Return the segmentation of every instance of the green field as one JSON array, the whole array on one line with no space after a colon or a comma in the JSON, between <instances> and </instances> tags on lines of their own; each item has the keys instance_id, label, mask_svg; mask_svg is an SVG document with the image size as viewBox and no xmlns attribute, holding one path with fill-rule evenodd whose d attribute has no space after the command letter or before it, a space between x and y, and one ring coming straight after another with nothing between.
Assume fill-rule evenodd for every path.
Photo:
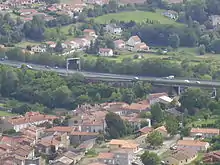
<instances>
[{"instance_id":1,"label":"green field","mask_svg":"<svg viewBox=\"0 0 220 165\"><path fill-rule=\"evenodd\" d=\"M5 111L0 111L0 116L12 116L12 114Z\"/></svg>"},{"instance_id":2,"label":"green field","mask_svg":"<svg viewBox=\"0 0 220 165\"><path fill-rule=\"evenodd\" d=\"M147 19L151 20L158 21L162 24L169 24L182 25L170 19L165 17L162 15L161 14L162 11L154 12L136 11L132 11L130 12L125 12L109 14L97 17L96 19L95 17L95 21L99 23L108 23L113 19L121 21L123 21L127 22L132 20L137 22L139 23L147 20Z\"/></svg>"}]
</instances>

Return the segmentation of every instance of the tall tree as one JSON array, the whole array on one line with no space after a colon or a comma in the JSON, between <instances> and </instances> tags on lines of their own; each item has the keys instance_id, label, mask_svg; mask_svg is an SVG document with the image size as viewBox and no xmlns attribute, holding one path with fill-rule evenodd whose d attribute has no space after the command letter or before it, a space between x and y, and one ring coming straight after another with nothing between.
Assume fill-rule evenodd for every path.
<instances>
[{"instance_id":1,"label":"tall tree","mask_svg":"<svg viewBox=\"0 0 220 165\"><path fill-rule=\"evenodd\" d=\"M151 111L152 119L157 122L162 122L164 118L163 112L159 103L155 103L155 104L151 106L151 110L149 111Z\"/></svg>"},{"instance_id":2,"label":"tall tree","mask_svg":"<svg viewBox=\"0 0 220 165\"><path fill-rule=\"evenodd\" d=\"M161 164L160 159L157 154L152 152L146 151L141 155L141 159L144 165L160 165Z\"/></svg>"},{"instance_id":3,"label":"tall tree","mask_svg":"<svg viewBox=\"0 0 220 165\"><path fill-rule=\"evenodd\" d=\"M175 49L179 47L180 45L180 39L178 35L174 33L175 34L171 34L168 39L169 45L170 46L173 48L175 48Z\"/></svg>"},{"instance_id":4,"label":"tall tree","mask_svg":"<svg viewBox=\"0 0 220 165\"><path fill-rule=\"evenodd\" d=\"M61 41L58 41L54 50L57 52L61 52L59 53L63 52L63 49Z\"/></svg>"},{"instance_id":5,"label":"tall tree","mask_svg":"<svg viewBox=\"0 0 220 165\"><path fill-rule=\"evenodd\" d=\"M206 104L210 102L210 97L207 92L200 90L202 89L196 88L189 88L188 90L181 95L180 100L181 106L183 110L186 109L188 110L188 114L190 115L194 115L198 109L206 108L208 105Z\"/></svg>"},{"instance_id":6,"label":"tall tree","mask_svg":"<svg viewBox=\"0 0 220 165\"><path fill-rule=\"evenodd\" d=\"M130 104L134 101L135 97L135 96L132 90L130 89L124 89L123 93L122 94L122 100L127 103Z\"/></svg>"},{"instance_id":7,"label":"tall tree","mask_svg":"<svg viewBox=\"0 0 220 165\"><path fill-rule=\"evenodd\" d=\"M114 139L116 139L122 137L127 134L126 133L127 131L126 126L124 122L119 115L118 115L114 113L110 112L106 115L105 120L107 125L107 129L106 129L108 137Z\"/></svg>"},{"instance_id":8,"label":"tall tree","mask_svg":"<svg viewBox=\"0 0 220 165\"><path fill-rule=\"evenodd\" d=\"M150 145L154 147L157 146L161 146L163 143L163 137L158 131L154 131L148 135L146 139L146 142L150 144Z\"/></svg>"},{"instance_id":9,"label":"tall tree","mask_svg":"<svg viewBox=\"0 0 220 165\"><path fill-rule=\"evenodd\" d=\"M165 126L168 133L173 136L173 135L177 134L179 126L179 123L177 119L173 117L168 117L166 118L166 122Z\"/></svg>"}]
</instances>

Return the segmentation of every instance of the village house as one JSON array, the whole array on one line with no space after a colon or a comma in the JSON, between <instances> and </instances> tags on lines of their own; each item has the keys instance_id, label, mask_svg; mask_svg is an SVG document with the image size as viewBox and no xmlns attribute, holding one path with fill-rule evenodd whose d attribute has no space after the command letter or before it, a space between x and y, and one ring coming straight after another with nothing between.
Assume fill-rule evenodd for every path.
<instances>
[{"instance_id":1,"label":"village house","mask_svg":"<svg viewBox=\"0 0 220 165\"><path fill-rule=\"evenodd\" d=\"M110 57L114 55L113 52L113 50L108 48L100 48L99 51L99 55L102 56Z\"/></svg>"},{"instance_id":2,"label":"village house","mask_svg":"<svg viewBox=\"0 0 220 165\"><path fill-rule=\"evenodd\" d=\"M212 137L220 135L220 130L215 128L192 128L190 132L190 136L194 137L198 136L206 138L212 138Z\"/></svg>"},{"instance_id":3,"label":"village house","mask_svg":"<svg viewBox=\"0 0 220 165\"><path fill-rule=\"evenodd\" d=\"M134 46L131 50L136 52L145 51L149 51L149 47L144 43L143 42L139 43L135 45Z\"/></svg>"},{"instance_id":4,"label":"village house","mask_svg":"<svg viewBox=\"0 0 220 165\"><path fill-rule=\"evenodd\" d=\"M10 144L4 145L1 144L0 147L0 160L4 159L2 158L14 157L18 158L19 163L24 163L25 159L32 159L36 156L35 155L33 147L26 145L17 144L11 145Z\"/></svg>"},{"instance_id":5,"label":"village house","mask_svg":"<svg viewBox=\"0 0 220 165\"><path fill-rule=\"evenodd\" d=\"M116 40L114 41L115 49L124 49L125 47L125 42L122 40Z\"/></svg>"},{"instance_id":6,"label":"village house","mask_svg":"<svg viewBox=\"0 0 220 165\"><path fill-rule=\"evenodd\" d=\"M42 53L46 52L46 47L41 46L39 45L35 45L37 46L33 46L31 49L32 52L37 53Z\"/></svg>"},{"instance_id":7,"label":"village house","mask_svg":"<svg viewBox=\"0 0 220 165\"><path fill-rule=\"evenodd\" d=\"M146 126L136 131L136 136L146 135L147 133L147 135L151 133L154 129L151 127L151 122L149 118L149 122L148 126Z\"/></svg>"},{"instance_id":8,"label":"village house","mask_svg":"<svg viewBox=\"0 0 220 165\"><path fill-rule=\"evenodd\" d=\"M153 131L156 131L160 133L164 138L167 138L169 135L167 131L165 126L161 126L157 128Z\"/></svg>"},{"instance_id":9,"label":"village house","mask_svg":"<svg viewBox=\"0 0 220 165\"><path fill-rule=\"evenodd\" d=\"M167 157L162 161L164 161L166 165L182 165L191 163L194 159L195 160L198 155L197 151L192 149L181 149L179 150L171 151L171 153L169 153Z\"/></svg>"},{"instance_id":10,"label":"village house","mask_svg":"<svg viewBox=\"0 0 220 165\"><path fill-rule=\"evenodd\" d=\"M148 95L147 99L150 105L152 105L156 103L160 102L161 98L160 100L161 96L163 99L164 96L168 97L168 94L166 93L152 93L154 94L149 94L149 97Z\"/></svg>"},{"instance_id":11,"label":"village house","mask_svg":"<svg viewBox=\"0 0 220 165\"><path fill-rule=\"evenodd\" d=\"M139 144L138 144L133 140L125 140L113 139L108 143L110 150L125 149L129 151L129 152L136 153L139 151Z\"/></svg>"},{"instance_id":12,"label":"village house","mask_svg":"<svg viewBox=\"0 0 220 165\"><path fill-rule=\"evenodd\" d=\"M47 122L54 122L52 121L58 117L52 116L41 114L38 112L28 112L24 115L26 116L18 116L6 118L2 118L2 123L0 125L3 130L13 129L17 132L19 132L21 130L34 125L38 125Z\"/></svg>"},{"instance_id":13,"label":"village house","mask_svg":"<svg viewBox=\"0 0 220 165\"><path fill-rule=\"evenodd\" d=\"M133 36L131 37L130 37L126 44L131 47L135 47L134 46L141 43L141 39L137 36Z\"/></svg>"},{"instance_id":14,"label":"village house","mask_svg":"<svg viewBox=\"0 0 220 165\"><path fill-rule=\"evenodd\" d=\"M75 153L71 151L68 151L64 153L55 160L56 163L55 164L59 162L60 163L66 165L74 165L78 163L82 158L83 155L78 153Z\"/></svg>"},{"instance_id":15,"label":"village house","mask_svg":"<svg viewBox=\"0 0 220 165\"><path fill-rule=\"evenodd\" d=\"M177 148L187 148L198 151L207 151L207 150L210 146L208 142L205 142L197 140L179 140L176 145L177 145Z\"/></svg>"},{"instance_id":16,"label":"village house","mask_svg":"<svg viewBox=\"0 0 220 165\"><path fill-rule=\"evenodd\" d=\"M35 143L35 139L33 139L30 137L25 136L21 135L22 136L2 136L0 139L0 143L5 145L10 146L22 145L33 146ZM11 149L11 148L12 147L8 148Z\"/></svg>"},{"instance_id":17,"label":"village house","mask_svg":"<svg viewBox=\"0 0 220 165\"><path fill-rule=\"evenodd\" d=\"M72 133L73 132L75 128L74 127L60 126L56 126L45 130L46 133L56 133L54 132L63 133L67 133L68 135Z\"/></svg>"},{"instance_id":18,"label":"village house","mask_svg":"<svg viewBox=\"0 0 220 165\"><path fill-rule=\"evenodd\" d=\"M56 43L52 41L49 41L45 42L46 46L50 48L55 48L56 47Z\"/></svg>"},{"instance_id":19,"label":"village house","mask_svg":"<svg viewBox=\"0 0 220 165\"><path fill-rule=\"evenodd\" d=\"M117 35L121 35L122 31L121 27L119 27L115 24L107 24L105 28L106 32Z\"/></svg>"},{"instance_id":20,"label":"village house","mask_svg":"<svg viewBox=\"0 0 220 165\"><path fill-rule=\"evenodd\" d=\"M203 161L205 163L209 164L213 164L218 163L220 162L220 151L215 151L207 153L203 156L202 162Z\"/></svg>"},{"instance_id":21,"label":"village house","mask_svg":"<svg viewBox=\"0 0 220 165\"><path fill-rule=\"evenodd\" d=\"M78 131L85 132L101 132L99 131L105 132L106 127L105 116L107 113L107 111L102 111L98 110L94 109L89 111L90 110L83 112L85 113L80 112L74 115L76 116L69 120L69 126L73 126L76 127Z\"/></svg>"},{"instance_id":22,"label":"village house","mask_svg":"<svg viewBox=\"0 0 220 165\"><path fill-rule=\"evenodd\" d=\"M122 108L124 112L124 114L128 115L129 114L136 113L140 114L138 113L144 112L148 112L150 107L149 105L141 104L137 103L133 103L129 105L128 104L122 105Z\"/></svg>"},{"instance_id":23,"label":"village house","mask_svg":"<svg viewBox=\"0 0 220 165\"><path fill-rule=\"evenodd\" d=\"M31 126L26 128L25 128L19 131L22 132L25 137L28 137L34 139L35 141L39 140L44 133L45 129L46 128L42 127Z\"/></svg>"},{"instance_id":24,"label":"village house","mask_svg":"<svg viewBox=\"0 0 220 165\"><path fill-rule=\"evenodd\" d=\"M149 125L144 127L140 129L136 132L135 133L135 134L137 138L135 140L137 144L138 144L142 147L146 146L146 139L149 134L153 132L154 129L150 126L150 122L149 121Z\"/></svg>"},{"instance_id":25,"label":"village house","mask_svg":"<svg viewBox=\"0 0 220 165\"><path fill-rule=\"evenodd\" d=\"M109 165L113 165L117 164L124 165L132 165L133 160L135 156L134 155L133 153L128 151L129 150L123 149L118 149L120 150L116 150L111 152L103 152L99 153L98 158L97 156L98 162L105 163Z\"/></svg>"},{"instance_id":26,"label":"village house","mask_svg":"<svg viewBox=\"0 0 220 165\"><path fill-rule=\"evenodd\" d=\"M133 128L140 129L141 127L141 123L145 121L149 123L149 126L151 126L151 121L150 119L146 119L140 118L138 113L133 113L125 116L121 116L122 119L129 122Z\"/></svg>"},{"instance_id":27,"label":"village house","mask_svg":"<svg viewBox=\"0 0 220 165\"><path fill-rule=\"evenodd\" d=\"M89 4L98 5L102 6L102 5L110 3L109 2L109 0L82 0L86 3Z\"/></svg>"},{"instance_id":28,"label":"village house","mask_svg":"<svg viewBox=\"0 0 220 165\"><path fill-rule=\"evenodd\" d=\"M84 36L87 36L96 37L96 35L95 30L91 29L85 29L83 30Z\"/></svg>"},{"instance_id":29,"label":"village house","mask_svg":"<svg viewBox=\"0 0 220 165\"><path fill-rule=\"evenodd\" d=\"M79 49L80 47L79 43L78 43L75 41L68 41L64 43L66 44L68 48L73 49Z\"/></svg>"},{"instance_id":30,"label":"village house","mask_svg":"<svg viewBox=\"0 0 220 165\"><path fill-rule=\"evenodd\" d=\"M211 15L209 18L212 23L212 26L215 28L219 26L220 24L220 15Z\"/></svg>"},{"instance_id":31,"label":"village house","mask_svg":"<svg viewBox=\"0 0 220 165\"><path fill-rule=\"evenodd\" d=\"M17 6L26 5L30 5L35 3L39 0L11 0L10 3L12 6Z\"/></svg>"},{"instance_id":32,"label":"village house","mask_svg":"<svg viewBox=\"0 0 220 165\"><path fill-rule=\"evenodd\" d=\"M159 97L159 98L158 102L163 104L166 105L170 104L173 100L173 99L167 96L163 96Z\"/></svg>"},{"instance_id":33,"label":"village house","mask_svg":"<svg viewBox=\"0 0 220 165\"><path fill-rule=\"evenodd\" d=\"M37 144L37 149L40 150L38 151L46 154L50 154L55 152L60 148L68 148L70 144L69 135L68 137L67 133L55 133L52 135L41 138L39 142Z\"/></svg>"},{"instance_id":34,"label":"village house","mask_svg":"<svg viewBox=\"0 0 220 165\"><path fill-rule=\"evenodd\" d=\"M69 42L73 45L75 46L72 46L76 48L74 49L82 49L90 46L91 41L87 35L87 38L75 38L71 41Z\"/></svg>"},{"instance_id":35,"label":"village house","mask_svg":"<svg viewBox=\"0 0 220 165\"><path fill-rule=\"evenodd\" d=\"M113 102L111 103L105 103L103 106L102 104L103 108L104 109L108 111L113 112L119 115L119 116L123 116L127 114L125 110L122 108L129 104L122 102Z\"/></svg>"},{"instance_id":36,"label":"village house","mask_svg":"<svg viewBox=\"0 0 220 165\"><path fill-rule=\"evenodd\" d=\"M75 4L73 8L73 11L76 13L81 13L83 10L87 5L85 4Z\"/></svg>"},{"instance_id":37,"label":"village house","mask_svg":"<svg viewBox=\"0 0 220 165\"><path fill-rule=\"evenodd\" d=\"M79 144L83 142L88 140L98 138L96 137L100 134L98 133L90 132L86 132L75 131L74 133L73 131L70 135L70 143L73 144Z\"/></svg>"},{"instance_id":38,"label":"village house","mask_svg":"<svg viewBox=\"0 0 220 165\"><path fill-rule=\"evenodd\" d=\"M97 132L97 133L101 131L105 132L106 124L104 119L100 120L93 119L95 120L91 121L84 121L81 125L80 124L78 128L80 131L93 132Z\"/></svg>"},{"instance_id":39,"label":"village house","mask_svg":"<svg viewBox=\"0 0 220 165\"><path fill-rule=\"evenodd\" d=\"M38 13L38 11L34 9L22 9L17 12L21 15L19 16L25 16Z\"/></svg>"}]
</instances>

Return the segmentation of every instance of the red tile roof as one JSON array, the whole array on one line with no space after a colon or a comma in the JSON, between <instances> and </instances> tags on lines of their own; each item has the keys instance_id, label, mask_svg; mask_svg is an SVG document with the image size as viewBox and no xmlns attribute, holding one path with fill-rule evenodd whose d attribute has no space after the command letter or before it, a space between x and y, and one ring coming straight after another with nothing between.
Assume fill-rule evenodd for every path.
<instances>
[{"instance_id":1,"label":"red tile roof","mask_svg":"<svg viewBox=\"0 0 220 165\"><path fill-rule=\"evenodd\" d=\"M53 127L46 130L46 132L65 132L70 133L74 130L73 127L68 127L62 126L64 127L60 126L56 126L58 127Z\"/></svg>"},{"instance_id":2,"label":"red tile roof","mask_svg":"<svg viewBox=\"0 0 220 165\"><path fill-rule=\"evenodd\" d=\"M58 118L59 117L46 115L41 114L38 112L29 112L25 114L25 117L13 117L8 120L8 122L12 124L13 125L18 125L28 123L32 123L42 121L53 120Z\"/></svg>"},{"instance_id":3,"label":"red tile roof","mask_svg":"<svg viewBox=\"0 0 220 165\"><path fill-rule=\"evenodd\" d=\"M209 143L207 142L205 142L197 140L179 140L177 143L178 146L202 146L200 147L205 146Z\"/></svg>"},{"instance_id":4,"label":"red tile roof","mask_svg":"<svg viewBox=\"0 0 220 165\"><path fill-rule=\"evenodd\" d=\"M95 136L99 134L100 133L90 132L82 132L78 131L80 132L72 132L71 135L75 135L84 136Z\"/></svg>"},{"instance_id":5,"label":"red tile roof","mask_svg":"<svg viewBox=\"0 0 220 165\"><path fill-rule=\"evenodd\" d=\"M141 42L141 39L136 35L137 36L132 36L131 38L136 42Z\"/></svg>"},{"instance_id":6,"label":"red tile roof","mask_svg":"<svg viewBox=\"0 0 220 165\"><path fill-rule=\"evenodd\" d=\"M162 96L168 96L168 94L166 93L152 93L154 94L150 94L148 97L149 100L156 99Z\"/></svg>"},{"instance_id":7,"label":"red tile roof","mask_svg":"<svg viewBox=\"0 0 220 165\"><path fill-rule=\"evenodd\" d=\"M112 51L112 49L106 48L101 48L100 47L99 52L108 52Z\"/></svg>"},{"instance_id":8,"label":"red tile roof","mask_svg":"<svg viewBox=\"0 0 220 165\"><path fill-rule=\"evenodd\" d=\"M145 134L147 134L153 131L153 129L154 128L150 127L147 126L142 128L138 131Z\"/></svg>"},{"instance_id":9,"label":"red tile roof","mask_svg":"<svg viewBox=\"0 0 220 165\"><path fill-rule=\"evenodd\" d=\"M115 39L114 44L118 45L123 44L125 44L125 41L121 40L116 40Z\"/></svg>"},{"instance_id":10,"label":"red tile roof","mask_svg":"<svg viewBox=\"0 0 220 165\"><path fill-rule=\"evenodd\" d=\"M219 135L220 134L220 130L215 128L192 128L190 132L192 133L196 133L209 134L215 134Z\"/></svg>"},{"instance_id":11,"label":"red tile roof","mask_svg":"<svg viewBox=\"0 0 220 165\"><path fill-rule=\"evenodd\" d=\"M96 158L101 159L113 159L114 158L114 154L109 152L105 153L99 153L98 157Z\"/></svg>"},{"instance_id":12,"label":"red tile roof","mask_svg":"<svg viewBox=\"0 0 220 165\"><path fill-rule=\"evenodd\" d=\"M147 105L136 103L132 103L132 104L124 106L122 106L123 109L130 110L135 110L140 111L148 109L150 106L151 105Z\"/></svg>"},{"instance_id":13,"label":"red tile roof","mask_svg":"<svg viewBox=\"0 0 220 165\"><path fill-rule=\"evenodd\" d=\"M94 33L96 32L92 29L84 29L83 32L86 33L94 32Z\"/></svg>"}]
</instances>

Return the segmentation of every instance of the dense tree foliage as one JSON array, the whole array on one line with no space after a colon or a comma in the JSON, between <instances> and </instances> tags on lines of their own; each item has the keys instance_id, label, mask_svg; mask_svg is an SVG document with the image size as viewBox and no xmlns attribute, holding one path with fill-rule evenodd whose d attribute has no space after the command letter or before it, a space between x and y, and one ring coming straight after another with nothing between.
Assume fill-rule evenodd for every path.
<instances>
[{"instance_id":1,"label":"dense tree foliage","mask_svg":"<svg viewBox=\"0 0 220 165\"><path fill-rule=\"evenodd\" d=\"M164 117L164 115L161 107L159 103L157 103L151 106L151 111L150 109L151 112L152 120L160 123L161 122L163 121Z\"/></svg>"},{"instance_id":2,"label":"dense tree foliage","mask_svg":"<svg viewBox=\"0 0 220 165\"><path fill-rule=\"evenodd\" d=\"M138 98L145 97L145 95L137 93L136 96L137 87L141 92L145 92L147 95L146 91L142 91L143 84L134 84L135 88L131 87L116 87L103 83L91 83L84 79L84 77L80 74L76 74L66 78L61 77L55 73L51 72L37 72L27 69L25 66L20 69L14 69L0 66L0 92L2 96L7 97L11 97L21 101L32 103L39 103L50 108L61 107L70 109L75 107L80 104L89 103L111 101L124 101L131 102ZM28 105L23 105L12 110L13 112L21 114L30 111L31 107ZM143 86L148 86L148 90L150 93L150 86L146 84ZM140 87L137 86L140 85Z\"/></svg>"},{"instance_id":3,"label":"dense tree foliage","mask_svg":"<svg viewBox=\"0 0 220 165\"><path fill-rule=\"evenodd\" d=\"M115 139L125 136L127 131L125 130L127 129L125 123L121 118L120 116L114 113L111 112L106 115L105 119L107 126L106 130L108 138Z\"/></svg>"},{"instance_id":4,"label":"dense tree foliage","mask_svg":"<svg viewBox=\"0 0 220 165\"><path fill-rule=\"evenodd\" d=\"M172 136L176 134L177 134L179 126L179 123L177 119L173 117L170 116L166 118L166 121L165 126L168 133Z\"/></svg>"},{"instance_id":5,"label":"dense tree foliage","mask_svg":"<svg viewBox=\"0 0 220 165\"><path fill-rule=\"evenodd\" d=\"M194 115L198 109L207 108L208 104L210 101L210 97L207 92L200 90L202 89L195 88L191 88L189 89L181 95L180 99L181 105L182 110L187 109L189 115Z\"/></svg>"},{"instance_id":6,"label":"dense tree foliage","mask_svg":"<svg viewBox=\"0 0 220 165\"><path fill-rule=\"evenodd\" d=\"M154 131L148 135L146 139L146 142L150 144L152 147L161 146L163 143L163 138L162 133L161 135L158 131Z\"/></svg>"},{"instance_id":7,"label":"dense tree foliage","mask_svg":"<svg viewBox=\"0 0 220 165\"><path fill-rule=\"evenodd\" d=\"M141 155L141 159L144 165L160 165L161 164L159 156L155 153L147 151L146 151Z\"/></svg>"}]
</instances>

